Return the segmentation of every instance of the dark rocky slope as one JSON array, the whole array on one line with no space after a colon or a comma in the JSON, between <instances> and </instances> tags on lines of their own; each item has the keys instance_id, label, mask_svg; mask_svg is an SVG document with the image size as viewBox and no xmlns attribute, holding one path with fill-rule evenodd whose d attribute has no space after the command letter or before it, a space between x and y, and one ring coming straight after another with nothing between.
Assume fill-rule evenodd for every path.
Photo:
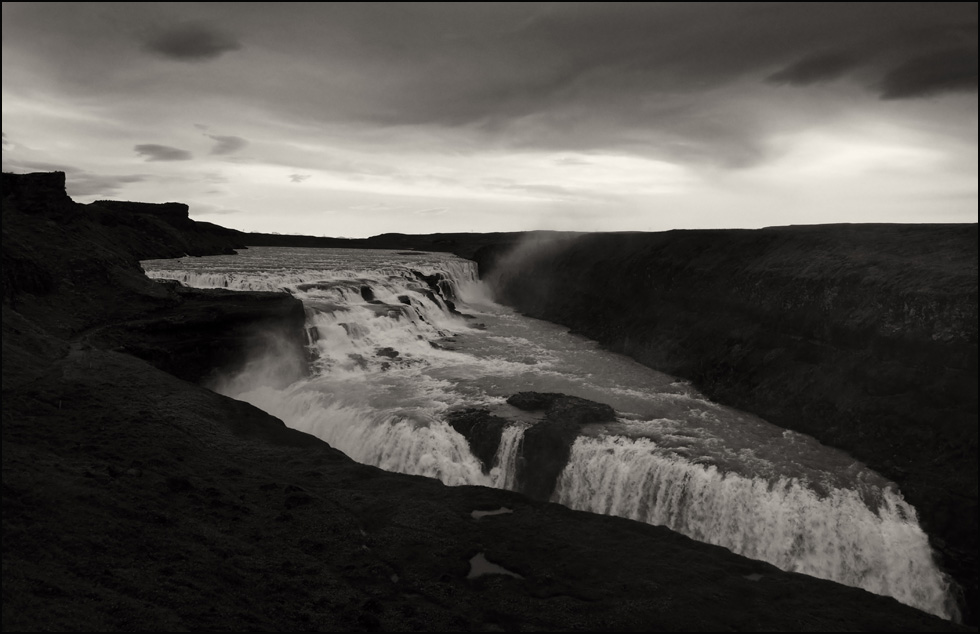
<instances>
[{"instance_id":1,"label":"dark rocky slope","mask_svg":"<svg viewBox=\"0 0 980 634\"><path fill-rule=\"evenodd\" d=\"M943 564L965 588L968 611L976 606L977 594L977 229L975 225L850 225L774 228L750 231L680 231L628 234L529 234L517 247L489 246L474 255L500 299L529 315L560 323L656 369L689 379L712 399L756 413L778 425L810 434L827 444L842 448L899 483L943 558Z\"/></svg>"},{"instance_id":2,"label":"dark rocky slope","mask_svg":"<svg viewBox=\"0 0 980 634\"><path fill-rule=\"evenodd\" d=\"M772 568L653 526L573 511L510 492L474 487L446 487L434 480L388 473L356 463L325 444L244 403L225 398L176 375L201 381L217 365L234 362L260 331L296 332L296 301L284 294L197 293L149 281L139 270L138 259L227 250L226 237L211 229L172 232L173 224L138 205L77 206L66 197L55 176L5 177L2 217L4 270L2 385L3 630L139 630L723 630L967 630L879 596ZM486 560L506 571L480 575Z\"/></svg>"}]
</instances>

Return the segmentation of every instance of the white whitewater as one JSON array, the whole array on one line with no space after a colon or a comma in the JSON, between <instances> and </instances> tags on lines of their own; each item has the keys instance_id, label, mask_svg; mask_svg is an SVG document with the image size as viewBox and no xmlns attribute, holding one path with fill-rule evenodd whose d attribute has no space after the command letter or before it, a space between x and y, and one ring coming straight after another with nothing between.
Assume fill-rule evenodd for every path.
<instances>
[{"instance_id":1,"label":"white whitewater","mask_svg":"<svg viewBox=\"0 0 980 634\"><path fill-rule=\"evenodd\" d=\"M570 507L663 525L693 538L787 569L860 587L949 619L959 618L947 578L936 568L926 536L896 486L846 455L803 435L775 427L754 416L709 402L688 384L611 353L552 324L526 318L491 301L477 278L474 264L447 254L361 250L252 248L235 255L143 262L149 277L179 280L187 286L288 292L305 302L313 363L312 375L287 385L275 371L284 365L274 357L254 359L246 371L211 387L222 393L250 402L300 430L314 434L358 461L394 471L437 478L449 485L471 484L513 489L523 433L536 417L506 405L506 397L519 391L559 392L607 403L617 410L617 422L583 429L551 499ZM462 436L443 421L447 411L481 406L514 422L503 433L495 464L486 472Z\"/></svg>"}]
</instances>

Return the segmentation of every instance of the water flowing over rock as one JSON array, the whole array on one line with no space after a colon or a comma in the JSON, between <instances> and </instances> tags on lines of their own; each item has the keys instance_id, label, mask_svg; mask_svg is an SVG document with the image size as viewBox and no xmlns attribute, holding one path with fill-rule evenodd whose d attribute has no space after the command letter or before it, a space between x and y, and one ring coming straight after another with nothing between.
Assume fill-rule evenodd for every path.
<instances>
[{"instance_id":1,"label":"water flowing over rock","mask_svg":"<svg viewBox=\"0 0 980 634\"><path fill-rule=\"evenodd\" d=\"M447 417L447 422L468 441L470 450L482 463L484 473L488 473L494 465L494 460L498 453L504 430L512 424L509 420L492 414L486 410L472 408L451 412Z\"/></svg>"}]
</instances>

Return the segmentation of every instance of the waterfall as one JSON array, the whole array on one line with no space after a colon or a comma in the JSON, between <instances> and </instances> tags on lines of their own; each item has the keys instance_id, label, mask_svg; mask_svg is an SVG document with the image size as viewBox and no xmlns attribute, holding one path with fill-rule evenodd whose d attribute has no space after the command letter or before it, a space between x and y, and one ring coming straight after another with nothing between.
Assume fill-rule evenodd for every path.
<instances>
[{"instance_id":1,"label":"waterfall","mask_svg":"<svg viewBox=\"0 0 980 634\"><path fill-rule=\"evenodd\" d=\"M516 425L512 425L505 428L501 435L501 440L495 460L495 465L491 471L491 481L493 487L511 490L516 490L516 483L517 461L520 455L519 450L525 427Z\"/></svg>"},{"instance_id":2,"label":"waterfall","mask_svg":"<svg viewBox=\"0 0 980 634\"><path fill-rule=\"evenodd\" d=\"M244 371L212 385L218 392L252 403L299 430L315 435L358 461L393 471L436 478L448 485L480 485L515 490L524 431L537 420L506 405L505 398L519 391L561 392L610 404L619 415L617 422L584 430L571 447L571 455L556 485L551 500L579 510L615 515L670 528L686 535L789 570L864 588L949 619L958 617L947 578L938 570L913 508L904 501L895 486L846 455L802 435L777 428L750 415L712 403L683 383L606 351L551 324L525 318L488 300L473 263L444 254L344 250L252 248L239 255L143 262L149 276L200 287L287 292L304 301L312 376L285 387L269 376L277 359L252 359ZM445 422L447 413L475 406L507 419L492 465L482 465L463 436Z\"/></svg>"},{"instance_id":3,"label":"waterfall","mask_svg":"<svg viewBox=\"0 0 980 634\"><path fill-rule=\"evenodd\" d=\"M556 488L553 500L575 509L625 517L669 528L700 541L719 545L751 558L766 561L782 569L811 575L894 597L907 604L934 612L939 605L948 617L956 607L946 604L949 584L935 566L926 536L917 523L915 511L891 487L878 490L877 508L870 508L859 491L833 488L821 494L795 478L778 477L773 480L723 473L713 466L706 467L660 450L654 441L645 438L631 439L615 437L579 437L573 446L572 454Z\"/></svg>"}]
</instances>

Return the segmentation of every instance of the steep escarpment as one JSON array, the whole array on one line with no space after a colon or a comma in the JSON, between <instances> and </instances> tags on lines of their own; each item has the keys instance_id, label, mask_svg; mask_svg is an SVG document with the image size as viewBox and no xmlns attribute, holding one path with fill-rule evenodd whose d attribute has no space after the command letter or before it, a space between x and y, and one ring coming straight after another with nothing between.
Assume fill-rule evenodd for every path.
<instances>
[{"instance_id":1,"label":"steep escarpment","mask_svg":"<svg viewBox=\"0 0 980 634\"><path fill-rule=\"evenodd\" d=\"M486 250L478 255L483 273L501 299L529 315L561 323L651 367L688 379L713 399L751 411L779 425L815 436L826 444L838 446L898 482L916 509L947 567L966 589L966 605L975 605L977 582L977 225L842 225L775 228L751 231L678 231L642 234L531 235L515 248Z\"/></svg>"},{"instance_id":2,"label":"steep escarpment","mask_svg":"<svg viewBox=\"0 0 980 634\"><path fill-rule=\"evenodd\" d=\"M3 174L3 297L22 312L38 311L39 318L57 316L66 331L82 329L116 315L121 316L132 306L131 302L109 301L99 291L111 287L113 293L131 294L130 300L139 302L148 297L158 297L167 293L148 284L139 263L140 259L231 253L242 245L224 229L198 225L188 218L186 206L177 204L153 205L104 201L87 205L76 204L64 193L65 175L59 172L25 175ZM64 302L47 303L45 298L56 294L62 300L67 296L71 297L70 310L59 309Z\"/></svg>"},{"instance_id":3,"label":"steep escarpment","mask_svg":"<svg viewBox=\"0 0 980 634\"><path fill-rule=\"evenodd\" d=\"M104 201L81 206L65 195L65 174L58 172L22 175L3 174L3 304L29 324L42 325L49 334L105 348L125 351L195 383L245 362L246 351L274 338L302 351L304 314L301 302L281 293L233 293L180 288L179 284L162 284L148 280L138 262L143 259L231 253L241 246L229 230L189 220L187 206L180 203L157 204Z\"/></svg>"}]
</instances>

